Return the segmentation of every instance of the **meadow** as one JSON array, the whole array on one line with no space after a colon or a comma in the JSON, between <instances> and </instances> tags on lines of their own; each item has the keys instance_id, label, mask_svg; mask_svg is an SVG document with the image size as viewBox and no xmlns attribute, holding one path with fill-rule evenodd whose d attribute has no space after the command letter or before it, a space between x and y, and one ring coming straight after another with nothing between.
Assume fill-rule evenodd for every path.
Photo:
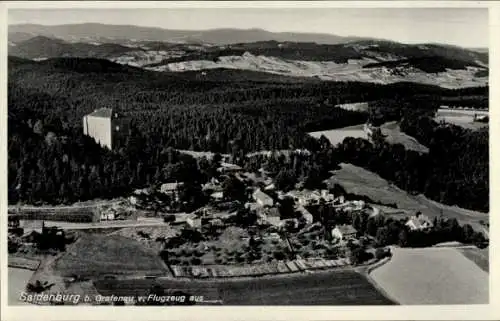
<instances>
[{"instance_id":1,"label":"meadow","mask_svg":"<svg viewBox=\"0 0 500 321\"><path fill-rule=\"evenodd\" d=\"M311 274L291 275L283 277L250 279L233 281L192 281L170 280L99 280L94 283L98 291L103 295L140 295L147 294L153 285L159 285L166 290L179 290L197 296L203 296L209 300L222 300L224 305L389 305L394 303L376 290L372 284L362 275L351 270L330 272L322 272Z\"/></svg>"},{"instance_id":2,"label":"meadow","mask_svg":"<svg viewBox=\"0 0 500 321\"><path fill-rule=\"evenodd\" d=\"M489 221L489 214L481 212L464 209L457 206L452 206L446 205L433 201L422 195L411 195L372 172L357 166L351 164L341 163L341 169L334 172L332 177L327 180L327 184L331 186L338 185L344 189L346 193L362 197L366 197L374 203L394 207L403 211L395 214L386 213L398 219L402 215L411 215L418 211L420 211L431 218L438 217L442 215L447 218L456 218L462 224L470 224L474 230L485 232L485 229L481 222L485 223Z\"/></svg>"},{"instance_id":3,"label":"meadow","mask_svg":"<svg viewBox=\"0 0 500 321\"><path fill-rule=\"evenodd\" d=\"M329 130L311 132L308 134L313 137L318 138L323 135L329 140L332 145L336 145L342 143L345 138L350 137L368 139L367 133L363 130L363 124L352 126L342 128Z\"/></svg>"},{"instance_id":4,"label":"meadow","mask_svg":"<svg viewBox=\"0 0 500 321\"><path fill-rule=\"evenodd\" d=\"M474 263L453 248L425 248L421 249L401 248L394 248L391 260L370 273L370 277L392 298L401 304L415 305L422 304L487 304L489 300L489 278L488 273L482 270Z\"/></svg>"},{"instance_id":5,"label":"meadow","mask_svg":"<svg viewBox=\"0 0 500 321\"><path fill-rule=\"evenodd\" d=\"M139 242L132 239L117 235L83 234L74 244L68 247L65 254L54 262L53 269L59 274L66 276L96 277L111 274L135 274L142 273L145 275L163 275L169 272L156 253L146 250Z\"/></svg>"},{"instance_id":6,"label":"meadow","mask_svg":"<svg viewBox=\"0 0 500 321\"><path fill-rule=\"evenodd\" d=\"M488 126L488 123L476 122L473 121L475 113L479 116L488 116L488 111L483 110L461 109L455 109L439 108L435 116L435 121L444 121L464 128L476 130L484 127Z\"/></svg>"}]
</instances>

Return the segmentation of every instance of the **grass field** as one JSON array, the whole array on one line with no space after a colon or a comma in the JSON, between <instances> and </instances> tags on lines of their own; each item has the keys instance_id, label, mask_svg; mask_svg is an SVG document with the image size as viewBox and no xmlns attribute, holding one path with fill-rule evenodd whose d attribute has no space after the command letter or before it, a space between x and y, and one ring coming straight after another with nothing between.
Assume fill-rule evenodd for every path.
<instances>
[{"instance_id":1,"label":"grass field","mask_svg":"<svg viewBox=\"0 0 500 321\"><path fill-rule=\"evenodd\" d=\"M366 196L374 202L387 205L393 204L404 212L390 216L399 217L402 215L413 214L417 209L431 218L442 215L448 218L455 218L462 224L470 224L476 231L483 231L483 227L479 221L489 222L489 214L465 209L455 206L449 206L430 200L422 195L413 196L393 185L375 173L353 165L343 163L340 170L336 171L332 177L326 181L329 185L338 184L348 193L360 196Z\"/></svg>"},{"instance_id":2,"label":"grass field","mask_svg":"<svg viewBox=\"0 0 500 321\"><path fill-rule=\"evenodd\" d=\"M450 109L442 108L437 111L435 118L436 122L442 120L448 123L460 126L464 128L473 129L473 130L488 126L488 123L474 122L473 120L474 114L481 115L488 115L488 111L478 110L470 110Z\"/></svg>"},{"instance_id":3,"label":"grass field","mask_svg":"<svg viewBox=\"0 0 500 321\"><path fill-rule=\"evenodd\" d=\"M396 122L389 122L382 125L381 128L382 133L386 136L386 141L391 144L402 144L407 150L411 150L416 151L422 153L428 153L429 149L425 146L421 144L414 138L408 135L401 131L399 124Z\"/></svg>"},{"instance_id":4,"label":"grass field","mask_svg":"<svg viewBox=\"0 0 500 321\"><path fill-rule=\"evenodd\" d=\"M489 293L488 274L453 248L396 249L393 252L393 256L389 262L372 271L370 275L375 282L392 298L402 304L487 304L489 300Z\"/></svg>"},{"instance_id":5,"label":"grass field","mask_svg":"<svg viewBox=\"0 0 500 321\"><path fill-rule=\"evenodd\" d=\"M413 210L422 209L421 205L413 199L404 191L389 183L378 175L372 172L350 164L342 163L340 170L335 171L333 176L328 181L329 185L339 184L347 193L367 197L376 203L379 203L387 205L395 204L399 209Z\"/></svg>"},{"instance_id":6,"label":"grass field","mask_svg":"<svg viewBox=\"0 0 500 321\"><path fill-rule=\"evenodd\" d=\"M336 145L342 143L345 138L350 137L368 139L367 133L363 130L363 124L347 127L337 129L313 132L308 133L313 137L318 138L323 135L329 140L332 145Z\"/></svg>"},{"instance_id":7,"label":"grass field","mask_svg":"<svg viewBox=\"0 0 500 321\"><path fill-rule=\"evenodd\" d=\"M166 274L168 270L156 253L151 252L147 250L137 241L121 236L115 235L83 234L73 245L69 247L64 255L54 262L53 269L59 274L66 276L76 275L88 277L94 277L111 274L122 274L143 273L146 275Z\"/></svg>"},{"instance_id":8,"label":"grass field","mask_svg":"<svg viewBox=\"0 0 500 321\"><path fill-rule=\"evenodd\" d=\"M428 153L428 148L417 141L416 139L401 132L398 122L388 122L380 127L382 132L386 137L386 141L391 144L402 144L406 149L424 153ZM308 133L317 139L323 135L334 145L342 143L345 138L350 137L368 139L368 135L363 129L364 125L363 124L336 129Z\"/></svg>"},{"instance_id":9,"label":"grass field","mask_svg":"<svg viewBox=\"0 0 500 321\"><path fill-rule=\"evenodd\" d=\"M23 305L28 304L21 301L20 298L21 293L25 291L28 282L33 274L33 271L25 269L8 267L8 272L8 305Z\"/></svg>"},{"instance_id":10,"label":"grass field","mask_svg":"<svg viewBox=\"0 0 500 321\"><path fill-rule=\"evenodd\" d=\"M479 267L484 271L489 273L489 250L488 248L484 249L472 248L460 248L456 250L461 253L467 258L472 261Z\"/></svg>"},{"instance_id":11,"label":"grass field","mask_svg":"<svg viewBox=\"0 0 500 321\"><path fill-rule=\"evenodd\" d=\"M192 295L205 296L205 299L212 300L222 299L224 305L388 305L393 303L377 291L373 285L360 274L353 271L335 271L303 275L274 278L261 278L250 280L226 281L191 281L169 280L104 280L95 282L96 289L103 295L126 295L147 294L152 285L158 284L167 290L179 289Z\"/></svg>"}]
</instances>

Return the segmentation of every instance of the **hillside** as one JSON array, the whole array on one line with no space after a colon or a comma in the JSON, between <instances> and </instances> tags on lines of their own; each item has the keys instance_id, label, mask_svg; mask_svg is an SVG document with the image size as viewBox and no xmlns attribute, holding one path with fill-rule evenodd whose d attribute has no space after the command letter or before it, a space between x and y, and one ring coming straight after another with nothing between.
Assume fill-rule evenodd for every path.
<instances>
[{"instance_id":1,"label":"hillside","mask_svg":"<svg viewBox=\"0 0 500 321\"><path fill-rule=\"evenodd\" d=\"M163 41L146 41L116 40L103 39L109 42L98 42L87 39L83 42L70 41L42 36L36 36L27 40L16 42L10 39L9 44L9 55L38 60L56 57L75 57L104 58L117 63L144 68L152 71L165 72L203 71L218 69L229 69L262 72L286 76L314 78L331 81L355 81L385 84L400 82L410 82L435 85L447 88L458 88L484 86L488 84L488 54L456 47L436 45L409 45L386 41L370 40L358 40L345 43L327 44L320 44L313 42L301 42L270 40L260 40L253 42L242 42L243 38L239 38L237 43L217 46L198 42L190 43L170 43ZM22 40L27 33L21 33Z\"/></svg>"},{"instance_id":2,"label":"hillside","mask_svg":"<svg viewBox=\"0 0 500 321\"><path fill-rule=\"evenodd\" d=\"M50 38L42 36L37 36L9 46L9 54L11 55L29 59L41 59L61 57L90 57L103 58L111 56L121 55L131 50L131 48L116 44L104 44L74 43L68 43L62 40L54 38Z\"/></svg>"},{"instance_id":3,"label":"hillside","mask_svg":"<svg viewBox=\"0 0 500 321\"><path fill-rule=\"evenodd\" d=\"M335 44L355 39L351 37L344 37L328 34L300 33L292 33L288 32L280 33L275 33L260 29L224 29L202 30L175 30L127 25L109 25L94 23L86 23L84 24L74 24L50 26L31 24L9 25L9 38L13 41L26 40L25 34L29 34L33 36L39 35L60 38L69 41L122 41L125 39L133 39L141 41L181 42L185 43L189 42L221 44L227 44L239 42L250 42L274 40L281 41L308 42L315 42L329 44Z\"/></svg>"},{"instance_id":4,"label":"hillside","mask_svg":"<svg viewBox=\"0 0 500 321\"><path fill-rule=\"evenodd\" d=\"M38 62L10 58L8 64L8 86L9 172L17 175L9 175L9 201L41 201L55 203L122 196L124 192L150 184L157 178L191 181L199 169L195 160L173 155L169 148L243 155L254 151L271 150L307 149L314 153L326 143L311 137L306 133L358 125L367 122L370 113L337 108L333 105L367 101L381 101L381 107L398 93L399 106L403 100L417 102L401 111L425 108L433 109L442 97L459 101L460 97L487 96L487 88L448 90L435 86L401 83L383 85L360 82L329 82L253 72L242 73L234 70L219 69L213 72L160 73L93 58L55 58ZM488 131L462 132L455 128L423 123L419 120L406 117L402 130L429 148L429 154L425 156L391 144L385 144L375 149L367 141L347 139L334 152L337 156L317 159L341 159L363 167L367 166L388 180L395 180L402 189L422 192L436 200L475 209L488 208L487 157ZM82 117L99 107L113 108L120 116L131 121L129 131L119 138L112 153L102 149L90 139L82 135Z\"/></svg>"}]
</instances>

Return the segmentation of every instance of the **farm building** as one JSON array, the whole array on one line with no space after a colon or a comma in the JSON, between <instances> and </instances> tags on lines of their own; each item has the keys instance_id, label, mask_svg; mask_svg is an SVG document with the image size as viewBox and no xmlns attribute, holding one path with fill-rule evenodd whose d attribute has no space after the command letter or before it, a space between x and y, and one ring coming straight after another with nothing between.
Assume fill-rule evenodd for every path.
<instances>
[{"instance_id":1,"label":"farm building","mask_svg":"<svg viewBox=\"0 0 500 321\"><path fill-rule=\"evenodd\" d=\"M168 183L162 184L160 188L160 192L174 199L174 200L178 200L179 195L178 194L178 190L182 185L183 187L183 183L179 183L175 182L176 183Z\"/></svg>"},{"instance_id":2,"label":"farm building","mask_svg":"<svg viewBox=\"0 0 500 321\"><path fill-rule=\"evenodd\" d=\"M409 227L412 231L419 230L423 230L427 229L432 228L433 225L431 221L427 216L423 215L419 212L414 216L413 216L407 221L405 225Z\"/></svg>"},{"instance_id":3,"label":"farm building","mask_svg":"<svg viewBox=\"0 0 500 321\"><path fill-rule=\"evenodd\" d=\"M186 224L190 227L196 229L201 229L202 225L201 218L187 218L186 220Z\"/></svg>"},{"instance_id":4,"label":"farm building","mask_svg":"<svg viewBox=\"0 0 500 321\"><path fill-rule=\"evenodd\" d=\"M271 207L273 208L262 209L264 208L257 209L258 223L261 224L266 224L266 223L271 225L277 227L279 226L281 221L280 216L279 210L275 207Z\"/></svg>"},{"instance_id":5,"label":"farm building","mask_svg":"<svg viewBox=\"0 0 500 321\"><path fill-rule=\"evenodd\" d=\"M90 136L99 144L112 150L116 142L117 132L125 130L123 121L118 118L118 114L113 114L113 110L109 108L101 108L83 117L83 131L84 135Z\"/></svg>"},{"instance_id":6,"label":"farm building","mask_svg":"<svg viewBox=\"0 0 500 321\"><path fill-rule=\"evenodd\" d=\"M318 203L320 200L324 200L326 202L333 202L335 198L333 194L329 193L328 190L315 191L305 190L299 191L295 190L287 193L286 196L292 197L297 203L303 206L306 206Z\"/></svg>"},{"instance_id":7,"label":"farm building","mask_svg":"<svg viewBox=\"0 0 500 321\"><path fill-rule=\"evenodd\" d=\"M224 193L221 191L219 192L215 192L210 195L210 198L215 201L222 201L224 197Z\"/></svg>"},{"instance_id":8,"label":"farm building","mask_svg":"<svg viewBox=\"0 0 500 321\"><path fill-rule=\"evenodd\" d=\"M103 221L115 220L117 215L116 216L115 210L111 209L107 209L109 210L103 211L100 215L100 220Z\"/></svg>"},{"instance_id":9,"label":"farm building","mask_svg":"<svg viewBox=\"0 0 500 321\"><path fill-rule=\"evenodd\" d=\"M259 189L257 189L253 194L253 199L261 206L273 206L274 202L272 198L270 196L263 192Z\"/></svg>"},{"instance_id":10,"label":"farm building","mask_svg":"<svg viewBox=\"0 0 500 321\"><path fill-rule=\"evenodd\" d=\"M339 225L341 226L336 226L332 231L331 233L334 238L341 240L346 240L353 239L356 237L357 231L352 225Z\"/></svg>"}]
</instances>

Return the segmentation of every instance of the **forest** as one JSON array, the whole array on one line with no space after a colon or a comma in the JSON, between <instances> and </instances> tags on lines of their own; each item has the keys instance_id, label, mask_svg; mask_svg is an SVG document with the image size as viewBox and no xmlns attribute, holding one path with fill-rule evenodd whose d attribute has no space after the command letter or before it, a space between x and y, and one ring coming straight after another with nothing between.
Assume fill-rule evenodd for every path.
<instances>
[{"instance_id":1,"label":"forest","mask_svg":"<svg viewBox=\"0 0 500 321\"><path fill-rule=\"evenodd\" d=\"M8 111L9 203L56 204L99 198L111 198L158 182L177 181L198 182L207 179L210 163L175 152L175 148L233 154L234 161L254 169L266 162L284 186L300 179L311 185L317 184L340 162L349 162L370 169L408 191L423 193L434 200L478 210L488 210L488 130L472 131L435 123L429 116L443 99L466 97L487 97L488 88L448 90L437 87L403 83L384 85L360 83L266 81L244 80L227 82L221 70L221 79L200 80L192 75L149 72L96 59L53 59L38 63L9 58ZM309 136L306 132L343 127L363 123L369 119L373 122L400 120L402 129L430 148L428 156L406 151L402 145L390 145L381 141L375 144L359 139L346 139L340 146L331 146L325 138L317 140ZM130 123L128 131L122 135L113 151L103 149L82 134L82 117L97 108L111 107ZM245 154L252 151L305 148L312 152L311 156L294 156L297 160L245 158ZM333 108L336 103L375 101L366 113Z\"/></svg>"}]
</instances>

